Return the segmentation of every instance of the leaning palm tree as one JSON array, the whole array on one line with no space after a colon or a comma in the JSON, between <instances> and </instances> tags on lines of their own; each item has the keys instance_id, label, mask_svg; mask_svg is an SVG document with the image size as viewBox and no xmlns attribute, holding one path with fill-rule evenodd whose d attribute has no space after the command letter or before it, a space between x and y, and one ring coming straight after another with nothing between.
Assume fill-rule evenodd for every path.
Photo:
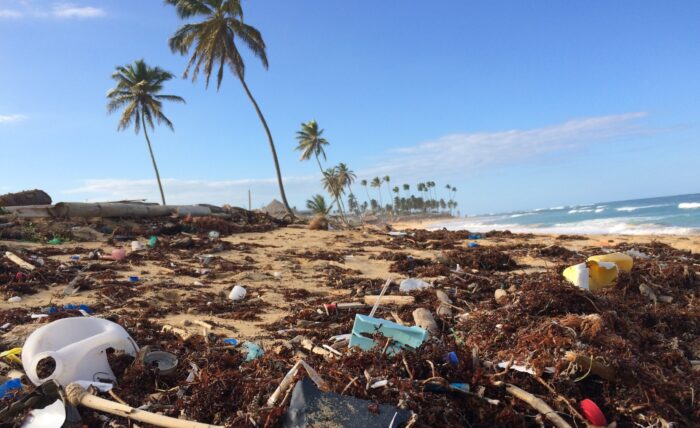
<instances>
[{"instance_id":1,"label":"leaning palm tree","mask_svg":"<svg viewBox=\"0 0 700 428\"><path fill-rule=\"evenodd\" d=\"M317 194L310 199L306 201L306 207L310 210L315 214L319 214L324 216L328 214L332 208L332 204L328 205L323 195Z\"/></svg>"},{"instance_id":2,"label":"leaning palm tree","mask_svg":"<svg viewBox=\"0 0 700 428\"><path fill-rule=\"evenodd\" d=\"M326 156L324 146L328 146L329 142L321 136L325 130L319 128L318 123L314 120L311 121L301 124L301 130L297 132L298 145L295 150L303 152L299 160L309 160L313 155L316 159L319 167L323 174L323 168L320 162L320 155L326 160Z\"/></svg>"},{"instance_id":3,"label":"leaning palm tree","mask_svg":"<svg viewBox=\"0 0 700 428\"><path fill-rule=\"evenodd\" d=\"M367 197L367 201L370 201L371 199L367 188L368 182L366 179L364 179L360 181L360 185L364 187Z\"/></svg>"},{"instance_id":4,"label":"leaning palm tree","mask_svg":"<svg viewBox=\"0 0 700 428\"><path fill-rule=\"evenodd\" d=\"M390 180L390 176L387 175L382 178L383 182L385 182L388 190L389 197L391 200L391 193ZM393 205L393 199L392 202L392 210L395 210L395 208Z\"/></svg>"},{"instance_id":5,"label":"leaning palm tree","mask_svg":"<svg viewBox=\"0 0 700 428\"><path fill-rule=\"evenodd\" d=\"M173 95L166 95L160 93L163 88L163 83L173 78L172 74L158 67L149 67L142 58L131 64L117 67L112 77L116 82L116 86L107 93L108 102L107 109L110 114L123 108L117 129L121 131L127 128L133 124L136 134L142 128L146 140L156 177L161 197L162 204L166 205L164 194L159 172L147 130L149 126L154 130L154 119L159 124L163 123L173 131L173 124L162 112L163 101L185 102L183 98Z\"/></svg>"},{"instance_id":6,"label":"leaning palm tree","mask_svg":"<svg viewBox=\"0 0 700 428\"><path fill-rule=\"evenodd\" d=\"M271 133L263 115L245 80L245 64L236 44L239 40L246 45L254 55L260 59L264 68L268 68L266 49L261 33L255 28L243 22L243 12L240 0L165 0L166 3L174 6L180 19L203 18L200 22L183 24L168 41L172 51L185 55L192 49L192 54L182 76L186 79L192 70L192 81L196 80L200 70L205 74L207 88L213 70L216 65L217 90L219 89L227 66L231 72L241 83L248 97L253 105L266 133L275 166L280 195L286 210L290 216L295 217L288 203L285 192L279 162Z\"/></svg>"},{"instance_id":7,"label":"leaning palm tree","mask_svg":"<svg viewBox=\"0 0 700 428\"><path fill-rule=\"evenodd\" d=\"M355 182L356 178L356 174L351 170L349 168L346 163L339 163L337 167L337 172L342 185L348 188L349 193L352 194L351 185Z\"/></svg>"}]
</instances>

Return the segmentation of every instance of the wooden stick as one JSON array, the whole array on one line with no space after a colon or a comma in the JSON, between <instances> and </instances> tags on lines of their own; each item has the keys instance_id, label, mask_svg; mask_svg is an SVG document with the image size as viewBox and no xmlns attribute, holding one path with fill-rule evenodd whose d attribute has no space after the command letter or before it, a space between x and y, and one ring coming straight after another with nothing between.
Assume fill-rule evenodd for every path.
<instances>
[{"instance_id":1,"label":"wooden stick","mask_svg":"<svg viewBox=\"0 0 700 428\"><path fill-rule=\"evenodd\" d=\"M413 315L414 321L417 326L422 328L426 330L431 334L435 335L439 332L438 327L431 313L428 309L423 308L419 308L413 311Z\"/></svg>"},{"instance_id":2,"label":"wooden stick","mask_svg":"<svg viewBox=\"0 0 700 428\"><path fill-rule=\"evenodd\" d=\"M577 364L585 371L589 372L609 381L617 381L617 376L615 370L611 367L604 364L591 357L575 354L577 353L570 351L565 354L565 358L569 361Z\"/></svg>"},{"instance_id":3,"label":"wooden stick","mask_svg":"<svg viewBox=\"0 0 700 428\"><path fill-rule=\"evenodd\" d=\"M83 387L75 383L71 383L66 389L66 394L69 402L74 406L81 405L88 408L152 425L169 428L222 428L221 426L213 425L173 418L137 409L130 406L118 403L89 394Z\"/></svg>"},{"instance_id":4,"label":"wooden stick","mask_svg":"<svg viewBox=\"0 0 700 428\"><path fill-rule=\"evenodd\" d=\"M549 405L539 398L528 392L517 387L517 386L510 384L506 384L506 392L523 401L531 407L546 417L552 424L558 428L572 428L570 424L569 424L554 411Z\"/></svg>"},{"instance_id":5,"label":"wooden stick","mask_svg":"<svg viewBox=\"0 0 700 428\"><path fill-rule=\"evenodd\" d=\"M279 399L280 395L290 386L298 370L301 365L301 361L298 361L287 373L282 380L277 388L269 398L266 404L271 407L275 405Z\"/></svg>"},{"instance_id":6,"label":"wooden stick","mask_svg":"<svg viewBox=\"0 0 700 428\"><path fill-rule=\"evenodd\" d=\"M391 314L397 324L404 326L408 326L407 325L400 317L399 314L395 311L391 311Z\"/></svg>"},{"instance_id":7,"label":"wooden stick","mask_svg":"<svg viewBox=\"0 0 700 428\"><path fill-rule=\"evenodd\" d=\"M403 306L410 305L415 303L415 298L412 296L386 295L380 298L384 304L391 304L399 306ZM364 302L369 305L373 305L379 301L380 296L373 295L369 295L364 297Z\"/></svg>"},{"instance_id":8,"label":"wooden stick","mask_svg":"<svg viewBox=\"0 0 700 428\"><path fill-rule=\"evenodd\" d=\"M440 290L436 290L436 295L438 299L441 303L439 304L436 312L438 316L443 317L452 317L452 311L451 307L452 302L448 295L444 291Z\"/></svg>"},{"instance_id":9,"label":"wooden stick","mask_svg":"<svg viewBox=\"0 0 700 428\"><path fill-rule=\"evenodd\" d=\"M25 261L13 253L9 251L5 251L5 257L16 264L20 267L24 269L32 271L35 270L35 266Z\"/></svg>"}]
</instances>

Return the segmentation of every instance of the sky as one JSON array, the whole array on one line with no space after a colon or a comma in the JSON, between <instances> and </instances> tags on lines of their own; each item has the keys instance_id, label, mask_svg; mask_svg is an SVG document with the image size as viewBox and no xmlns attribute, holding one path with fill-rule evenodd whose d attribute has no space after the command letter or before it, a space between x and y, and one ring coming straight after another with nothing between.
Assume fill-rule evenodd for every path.
<instances>
[{"instance_id":1,"label":"sky","mask_svg":"<svg viewBox=\"0 0 700 428\"><path fill-rule=\"evenodd\" d=\"M445 184L455 185L462 215L700 192L700 1L513 1L321 0L244 0L245 21L263 32L270 64L268 71L243 47L247 82L266 117L275 140L290 204L301 208L312 194L322 192L316 162L300 162L294 135L303 121L317 120L329 142L327 167L345 161L361 179L390 175L391 185L435 181L441 197L446 197ZM160 200L144 136L117 130L118 115L107 115L105 94L114 84L110 77L115 67L142 58L177 75L163 91L185 97L187 104L166 104L164 111L174 124L175 132L160 126L151 135L168 203L227 203L247 207L247 190L251 190L254 209L279 198L270 151L262 127L238 80L227 73L220 89L180 78L188 58L171 53L166 41L181 24L172 7L159 0L106 0L100 1L0 0L0 193L36 188L45 189L55 201ZM357 183L353 190L364 200L365 191Z\"/></svg>"}]
</instances>

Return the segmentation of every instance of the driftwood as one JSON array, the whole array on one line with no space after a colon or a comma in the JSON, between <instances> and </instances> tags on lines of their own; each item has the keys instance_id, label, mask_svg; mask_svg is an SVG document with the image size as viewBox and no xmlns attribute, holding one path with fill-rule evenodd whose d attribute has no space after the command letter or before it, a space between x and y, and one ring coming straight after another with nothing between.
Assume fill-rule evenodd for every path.
<instances>
[{"instance_id":1,"label":"driftwood","mask_svg":"<svg viewBox=\"0 0 700 428\"><path fill-rule=\"evenodd\" d=\"M174 428L217 428L221 426L207 424L168 417L160 414L156 414L142 410L137 409L127 405L118 403L89 394L82 386L72 383L66 387L66 395L71 405L76 406L81 405L88 408L152 425L161 427Z\"/></svg>"},{"instance_id":2,"label":"driftwood","mask_svg":"<svg viewBox=\"0 0 700 428\"><path fill-rule=\"evenodd\" d=\"M321 390L326 392L330 390L329 386L326 383L314 369L307 363L303 360L299 360L287 373L282 380L277 388L269 398L266 404L271 407L276 405L282 393L284 393L291 385L299 369L303 367L308 375Z\"/></svg>"},{"instance_id":3,"label":"driftwood","mask_svg":"<svg viewBox=\"0 0 700 428\"><path fill-rule=\"evenodd\" d=\"M436 312L438 316L443 317L452 317L452 311L451 306L452 302L448 295L444 291L440 290L436 290L436 295L438 299L441 303L439 304Z\"/></svg>"},{"instance_id":4,"label":"driftwood","mask_svg":"<svg viewBox=\"0 0 700 428\"><path fill-rule=\"evenodd\" d=\"M410 305L415 302L415 298L412 296L385 295L384 295L381 299L382 304L395 305L401 306ZM380 298L380 296L374 295L370 295L364 297L365 304L370 305L374 305Z\"/></svg>"},{"instance_id":5,"label":"driftwood","mask_svg":"<svg viewBox=\"0 0 700 428\"><path fill-rule=\"evenodd\" d=\"M546 403L532 394L511 384L506 384L506 392L528 404L531 407L536 410L549 420L552 424L558 428L573 428L564 419L560 417L558 413L554 410Z\"/></svg>"},{"instance_id":6,"label":"driftwood","mask_svg":"<svg viewBox=\"0 0 700 428\"><path fill-rule=\"evenodd\" d=\"M36 189L14 193L11 193L0 195L0 206L3 207L17 206L38 205L50 205L52 202L51 197L45 192L41 190Z\"/></svg>"},{"instance_id":7,"label":"driftwood","mask_svg":"<svg viewBox=\"0 0 700 428\"><path fill-rule=\"evenodd\" d=\"M577 364L586 373L594 374L606 380L613 382L617 380L615 369L600 362L591 357L580 355L570 351L565 354L565 358L569 361Z\"/></svg>"},{"instance_id":8,"label":"driftwood","mask_svg":"<svg viewBox=\"0 0 700 428\"><path fill-rule=\"evenodd\" d=\"M35 266L25 261L13 253L9 251L5 251L5 257L16 264L20 267L24 269L32 271L35 270Z\"/></svg>"},{"instance_id":9,"label":"driftwood","mask_svg":"<svg viewBox=\"0 0 700 428\"><path fill-rule=\"evenodd\" d=\"M426 330L433 335L438 333L439 330L434 318L429 310L424 308L419 308L413 311L413 315L414 321L417 326L422 328Z\"/></svg>"}]
</instances>

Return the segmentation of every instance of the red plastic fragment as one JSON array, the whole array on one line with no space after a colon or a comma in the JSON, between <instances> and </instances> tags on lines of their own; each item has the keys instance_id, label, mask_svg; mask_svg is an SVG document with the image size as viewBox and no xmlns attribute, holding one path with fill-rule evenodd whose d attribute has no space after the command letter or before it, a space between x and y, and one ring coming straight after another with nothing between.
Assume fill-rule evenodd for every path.
<instances>
[{"instance_id":1,"label":"red plastic fragment","mask_svg":"<svg viewBox=\"0 0 700 428\"><path fill-rule=\"evenodd\" d=\"M579 404L584 417L595 426L607 426L607 421L603 413L600 409L596 404L596 403L589 399L583 399Z\"/></svg>"}]
</instances>

